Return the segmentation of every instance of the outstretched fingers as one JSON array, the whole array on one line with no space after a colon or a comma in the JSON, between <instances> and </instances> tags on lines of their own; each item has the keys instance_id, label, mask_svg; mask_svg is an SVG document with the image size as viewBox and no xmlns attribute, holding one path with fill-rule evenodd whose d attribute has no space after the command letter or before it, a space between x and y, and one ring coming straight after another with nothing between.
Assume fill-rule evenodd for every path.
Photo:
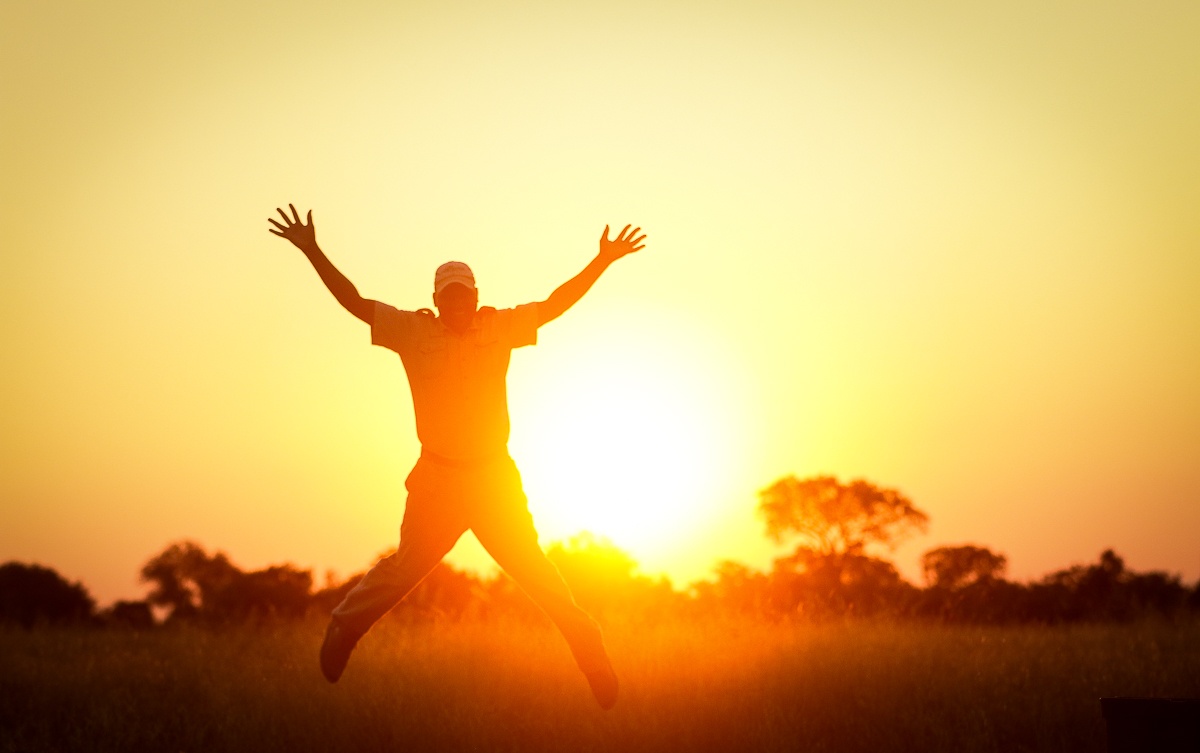
<instances>
[{"instance_id":1,"label":"outstretched fingers","mask_svg":"<svg viewBox=\"0 0 1200 753\"><path fill-rule=\"evenodd\" d=\"M275 208L280 218L268 217L268 222L273 226L267 230L275 235L287 238L295 243L297 239L306 240L312 235L313 220L311 208L307 213L307 222L302 221L294 205L289 203L288 207L291 214L279 207Z\"/></svg>"},{"instance_id":2,"label":"outstretched fingers","mask_svg":"<svg viewBox=\"0 0 1200 753\"><path fill-rule=\"evenodd\" d=\"M619 258L627 254L639 251L645 247L644 241L647 236L641 232L641 226L635 227L631 224L627 224L613 241L609 239L610 226L606 225L601 240L601 247L603 251L613 254L612 258Z\"/></svg>"},{"instance_id":3,"label":"outstretched fingers","mask_svg":"<svg viewBox=\"0 0 1200 753\"><path fill-rule=\"evenodd\" d=\"M276 229L268 228L269 232L281 237L288 237L288 231L293 227L294 223L281 208L277 207L277 211L283 220L283 224L271 217L268 218L268 222Z\"/></svg>"},{"instance_id":4,"label":"outstretched fingers","mask_svg":"<svg viewBox=\"0 0 1200 753\"><path fill-rule=\"evenodd\" d=\"M646 239L646 234L638 235L641 231L640 227L633 228L631 232L628 224L617 239L620 241L628 243L632 251L638 251L645 247L642 241Z\"/></svg>"}]
</instances>

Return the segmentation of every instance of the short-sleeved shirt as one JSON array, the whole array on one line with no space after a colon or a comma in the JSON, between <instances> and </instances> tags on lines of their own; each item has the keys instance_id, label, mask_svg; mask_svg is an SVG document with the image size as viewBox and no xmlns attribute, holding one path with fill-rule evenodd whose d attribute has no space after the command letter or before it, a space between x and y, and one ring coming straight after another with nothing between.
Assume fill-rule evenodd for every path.
<instances>
[{"instance_id":1,"label":"short-sleeved shirt","mask_svg":"<svg viewBox=\"0 0 1200 753\"><path fill-rule=\"evenodd\" d=\"M506 453L510 427L507 403L506 376L512 348L536 344L538 321L536 302L508 309L479 308L469 329L460 335L451 331L430 311L403 311L376 301L371 334L373 343L397 352L407 373L413 401L417 434L423 448L445 458L467 461L494 457Z\"/></svg>"}]
</instances>

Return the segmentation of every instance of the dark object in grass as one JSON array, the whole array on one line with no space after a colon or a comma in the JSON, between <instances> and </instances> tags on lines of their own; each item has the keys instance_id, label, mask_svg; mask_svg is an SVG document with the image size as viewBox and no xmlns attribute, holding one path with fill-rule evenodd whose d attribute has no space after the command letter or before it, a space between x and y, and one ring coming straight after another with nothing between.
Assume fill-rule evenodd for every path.
<instances>
[{"instance_id":1,"label":"dark object in grass","mask_svg":"<svg viewBox=\"0 0 1200 753\"><path fill-rule=\"evenodd\" d=\"M1144 698L1101 698L1101 707L1107 730L1107 748L1110 753L1136 752L1141 753L1200 753L1200 699Z\"/></svg>"}]
</instances>

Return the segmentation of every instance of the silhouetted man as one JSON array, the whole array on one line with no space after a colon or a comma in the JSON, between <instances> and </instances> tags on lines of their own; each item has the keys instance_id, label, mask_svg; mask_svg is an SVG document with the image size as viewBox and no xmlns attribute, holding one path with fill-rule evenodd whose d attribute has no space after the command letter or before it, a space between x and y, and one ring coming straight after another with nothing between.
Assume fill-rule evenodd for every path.
<instances>
[{"instance_id":1,"label":"silhouetted man","mask_svg":"<svg viewBox=\"0 0 1200 753\"><path fill-rule=\"evenodd\" d=\"M406 595L435 567L467 529L472 530L483 547L553 620L563 634L598 703L607 710L616 702L618 685L597 624L576 603L556 568L540 549L518 471L507 450L509 431L506 378L512 348L536 344L537 329L574 305L613 261L644 248L640 228L627 227L612 241L606 225L596 256L579 274L555 290L545 301L501 310L480 307L472 270L462 262L450 261L435 270L433 300L438 315L427 309L406 312L361 296L351 282L334 267L316 243L311 210L304 224L291 204L291 217L278 208L283 223L270 218L271 232L289 240L304 253L336 300L353 315L371 326L372 341L399 354L409 380L421 453L405 484L408 494L397 552L377 563L334 609L320 653L320 668L330 683L339 680L355 644L370 627Z\"/></svg>"}]
</instances>

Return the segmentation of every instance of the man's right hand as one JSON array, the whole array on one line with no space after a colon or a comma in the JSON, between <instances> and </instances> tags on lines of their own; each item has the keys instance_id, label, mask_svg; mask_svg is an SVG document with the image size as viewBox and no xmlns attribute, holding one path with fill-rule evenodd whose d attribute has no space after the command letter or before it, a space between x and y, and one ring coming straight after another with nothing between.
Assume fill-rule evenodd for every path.
<instances>
[{"instance_id":1,"label":"man's right hand","mask_svg":"<svg viewBox=\"0 0 1200 753\"><path fill-rule=\"evenodd\" d=\"M301 221L297 211L292 204L288 204L292 214L291 218L280 208L276 208L283 220L284 225L270 217L268 220L276 229L268 229L271 233L287 239L301 250L307 253L318 248L315 238L315 230L312 220L312 210L307 211L307 225Z\"/></svg>"},{"instance_id":2,"label":"man's right hand","mask_svg":"<svg viewBox=\"0 0 1200 753\"><path fill-rule=\"evenodd\" d=\"M609 228L607 224L599 243L600 250L599 257L606 265L629 254L634 253L644 248L646 235L638 235L641 231L640 226L630 231L631 225L626 225L615 240L609 240Z\"/></svg>"}]
</instances>

